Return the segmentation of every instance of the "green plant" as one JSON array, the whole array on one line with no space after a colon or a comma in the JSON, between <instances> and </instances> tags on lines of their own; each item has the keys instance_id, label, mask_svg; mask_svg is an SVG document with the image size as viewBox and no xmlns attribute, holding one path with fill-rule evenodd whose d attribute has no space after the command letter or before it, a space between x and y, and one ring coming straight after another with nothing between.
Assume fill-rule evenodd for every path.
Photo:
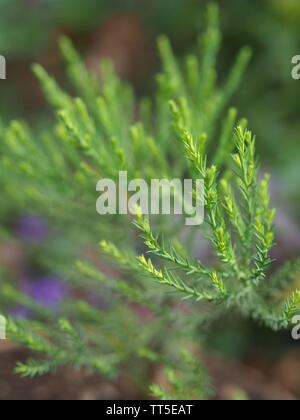
<instances>
[{"instance_id":1,"label":"green plant","mask_svg":"<svg viewBox=\"0 0 300 420\"><path fill-rule=\"evenodd\" d=\"M3 268L0 303L4 313L17 303L31 310L34 318L28 320L8 319L8 337L42 356L17 364L16 373L32 377L46 373L68 363L113 377L126 366L138 383L145 387L148 366L163 365L167 371L169 390L153 384L150 392L159 398L206 398L211 390L199 360L199 330L228 313L250 318L275 330L287 328L300 303L300 293L294 290L286 301L282 296L293 278L292 273L299 271L299 262L281 269L279 274L268 273L271 262L270 251L274 244L274 210L270 208L268 189L269 175L260 179L254 137L248 129L246 119L237 120L237 111L231 107L226 113L226 106L238 86L251 52L246 48L240 52L223 87L218 86L215 68L220 39L217 8L212 4L208 10L208 28L200 42L201 60L195 55L188 56L182 69L175 59L167 38L160 38L159 47L164 70L158 77L158 92L154 100L144 99L140 101L136 120L136 103L131 88L119 80L108 62L102 64L101 83L88 72L68 40L61 40L61 47L67 62L69 76L79 96L74 98L61 90L53 79L37 64L34 69L49 102L56 110L57 120L53 127L41 132L32 132L26 123L13 121L9 126L0 124L0 184L4 199L0 209L3 235L11 236L5 222L12 212L30 211L45 216L55 226L53 243L45 245L35 252L35 257L44 269L61 275L77 289L99 294L106 298L107 308L102 310L89 303L88 299L71 296L57 312L48 310L18 290L10 273ZM204 178L206 223L199 232L207 236L216 256L209 263L203 262L183 243L182 222L171 217L166 221L158 216L152 222L139 211L132 227L129 216L109 216L100 219L95 212L95 185L99 178L117 179L120 170L128 170L128 177L160 178ZM198 235L198 228L192 228L187 245L191 245L193 235ZM109 276L103 267L106 257L111 263ZM101 252L95 261L95 244L100 241ZM142 244L137 237L139 231L147 248L141 253Z\"/></svg>"}]
</instances>

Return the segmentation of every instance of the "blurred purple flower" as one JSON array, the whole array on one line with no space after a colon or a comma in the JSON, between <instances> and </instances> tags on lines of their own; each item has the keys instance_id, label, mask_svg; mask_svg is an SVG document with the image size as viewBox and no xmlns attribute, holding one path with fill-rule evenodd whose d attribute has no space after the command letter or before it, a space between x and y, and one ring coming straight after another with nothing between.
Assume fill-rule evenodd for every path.
<instances>
[{"instance_id":1,"label":"blurred purple flower","mask_svg":"<svg viewBox=\"0 0 300 420\"><path fill-rule=\"evenodd\" d=\"M28 318L31 316L31 312L28 308L22 307L15 307L10 311L10 315L15 318L19 318L24 319Z\"/></svg>"},{"instance_id":2,"label":"blurred purple flower","mask_svg":"<svg viewBox=\"0 0 300 420\"><path fill-rule=\"evenodd\" d=\"M60 308L59 307L65 298L70 294L70 290L68 286L55 276L47 276L36 279L38 280L26 279L21 286L21 291L30 297L38 304L46 308L56 311ZM32 311L26 307L21 306L13 308L10 312L11 316L18 318L30 318L32 315Z\"/></svg>"},{"instance_id":3,"label":"blurred purple flower","mask_svg":"<svg viewBox=\"0 0 300 420\"><path fill-rule=\"evenodd\" d=\"M48 226L46 222L42 219L36 216L26 214L19 216L16 222L15 227L15 233L22 239L34 242L40 242L44 240L48 234Z\"/></svg>"},{"instance_id":4,"label":"blurred purple flower","mask_svg":"<svg viewBox=\"0 0 300 420\"><path fill-rule=\"evenodd\" d=\"M34 281L26 281L23 288L24 292L30 296L36 303L50 309L58 309L59 306L68 295L70 291L67 285L62 282L61 280L54 276L46 276Z\"/></svg>"}]
</instances>

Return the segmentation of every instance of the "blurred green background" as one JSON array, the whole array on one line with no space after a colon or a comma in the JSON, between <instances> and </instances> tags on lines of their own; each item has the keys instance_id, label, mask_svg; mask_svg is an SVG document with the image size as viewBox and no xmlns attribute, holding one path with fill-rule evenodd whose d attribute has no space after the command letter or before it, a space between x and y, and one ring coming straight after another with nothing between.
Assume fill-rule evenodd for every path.
<instances>
[{"instance_id":1,"label":"blurred green background","mask_svg":"<svg viewBox=\"0 0 300 420\"><path fill-rule=\"evenodd\" d=\"M157 63L155 43L157 35L163 33L169 36L178 55L193 49L196 42L196 36L203 24L203 14L207 0L85 0L0 0L0 52L8 59L8 80L0 86L0 102L2 118L30 114L31 120L41 109L41 97L37 85L30 72L30 63L38 61L54 73L61 74L60 59L57 50L57 41L62 34L68 35L82 52L89 66L93 66L100 56L110 56L114 60L121 75L135 84L138 93L150 92ZM249 118L252 129L257 133L260 152L265 163L276 167L284 185L284 192L298 201L299 197L297 185L300 119L298 115L300 83L291 79L291 58L300 51L300 2L296 0L228 0L217 2L221 7L223 42L219 65L221 75L232 61L238 49L244 45L250 45L254 53L253 60L240 90L234 101L241 113Z\"/></svg>"}]
</instances>

